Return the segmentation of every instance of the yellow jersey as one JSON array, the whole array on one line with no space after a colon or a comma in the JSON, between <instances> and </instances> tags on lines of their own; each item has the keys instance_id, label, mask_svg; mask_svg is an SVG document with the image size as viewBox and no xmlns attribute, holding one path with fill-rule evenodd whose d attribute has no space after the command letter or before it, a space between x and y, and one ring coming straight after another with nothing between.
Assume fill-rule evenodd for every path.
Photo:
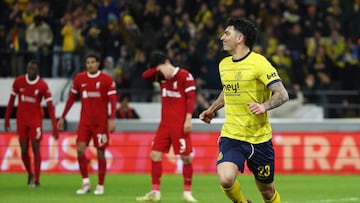
<instances>
[{"instance_id":1,"label":"yellow jersey","mask_svg":"<svg viewBox=\"0 0 360 203\"><path fill-rule=\"evenodd\" d=\"M271 98L272 91L266 87L275 82L279 82L280 78L276 70L265 57L254 52L250 52L246 56L241 59L234 61L231 56L226 57L219 63L219 72L223 87L225 115L225 122L222 127L221 136L256 144L265 142L271 139L272 135L272 130L269 121L267 113L256 115L252 113L247 105L249 102L263 103Z\"/></svg>"}]
</instances>

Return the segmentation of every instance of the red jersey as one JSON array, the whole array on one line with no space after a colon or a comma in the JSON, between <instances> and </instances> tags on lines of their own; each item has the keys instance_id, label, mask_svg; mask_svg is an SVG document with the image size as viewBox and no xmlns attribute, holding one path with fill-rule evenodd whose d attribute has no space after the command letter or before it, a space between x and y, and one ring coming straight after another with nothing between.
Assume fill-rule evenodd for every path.
<instances>
[{"instance_id":1,"label":"red jersey","mask_svg":"<svg viewBox=\"0 0 360 203\"><path fill-rule=\"evenodd\" d=\"M116 95L116 90L115 83L110 75L98 71L98 73L92 75L87 72L82 72L76 75L71 90L71 94L79 95L82 105L81 109L80 124L91 125L102 123L107 123L108 117L108 105L110 100L110 96ZM68 110L66 108L62 117L64 118ZM113 117L115 118L115 109Z\"/></svg>"},{"instance_id":2,"label":"red jersey","mask_svg":"<svg viewBox=\"0 0 360 203\"><path fill-rule=\"evenodd\" d=\"M193 76L186 69L176 68L176 69L171 80L163 80L160 82L162 106L161 120L160 125L165 126L172 126L183 127L187 113L192 114L194 109L194 104L195 92L196 88Z\"/></svg>"},{"instance_id":3,"label":"red jersey","mask_svg":"<svg viewBox=\"0 0 360 203\"><path fill-rule=\"evenodd\" d=\"M47 84L43 79L38 76L34 81L29 81L27 75L21 75L15 79L13 84L11 96L18 96L18 106L16 115L18 124L34 126L41 126L42 122L43 114L43 110L41 104L42 98L44 98L46 102L52 101L52 96Z\"/></svg>"}]
</instances>

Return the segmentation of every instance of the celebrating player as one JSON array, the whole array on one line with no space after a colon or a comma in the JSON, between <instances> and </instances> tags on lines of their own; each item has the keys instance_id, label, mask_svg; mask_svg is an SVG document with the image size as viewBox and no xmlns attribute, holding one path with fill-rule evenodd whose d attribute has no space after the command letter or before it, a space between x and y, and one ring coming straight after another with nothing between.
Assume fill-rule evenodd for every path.
<instances>
[{"instance_id":1,"label":"celebrating player","mask_svg":"<svg viewBox=\"0 0 360 203\"><path fill-rule=\"evenodd\" d=\"M168 153L172 144L175 154L179 154L183 162L184 192L183 197L186 202L198 202L191 193L193 170L191 155L192 149L192 144L190 136L192 129L192 115L196 100L196 90L194 80L191 74L187 71L173 65L165 54L161 52L154 52L150 59L150 68L142 74L143 79L150 80L155 80L160 82L162 106L161 115L161 120L155 137L153 140L152 149L150 154L151 164L151 169L152 187L151 191L143 196L135 198L138 201L161 201L160 186L160 181L162 174L162 153Z\"/></svg>"},{"instance_id":2,"label":"celebrating player","mask_svg":"<svg viewBox=\"0 0 360 203\"><path fill-rule=\"evenodd\" d=\"M242 194L240 184L237 180L238 171L244 172L244 162L247 161L247 165L255 177L255 181L265 203L280 203L280 196L275 188L274 179L274 151L271 140L272 136L272 130L269 121L268 116L266 112L279 106L288 101L288 94L281 81L275 68L262 56L251 51L251 48L255 42L256 38L256 28L254 24L246 19L236 18L229 18L227 22L225 31L221 38L224 50L229 52L231 56L226 57L219 63L219 70L221 79L223 86L223 90L211 106L200 114L199 118L205 122L210 123L215 114L220 108L225 107L225 120L221 132L219 144L219 153L217 161L217 171L220 183L223 190L229 199L236 203L242 203L251 202Z\"/></svg>"},{"instance_id":3,"label":"celebrating player","mask_svg":"<svg viewBox=\"0 0 360 203\"><path fill-rule=\"evenodd\" d=\"M105 149L109 143L109 132L115 132L116 104L116 94L115 83L110 75L103 73L99 70L100 60L98 56L94 55L88 55L86 58L86 71L77 74L72 84L71 92L61 117L58 122L58 128L62 130L64 123L64 119L76 99L77 95L80 95L81 105L82 103L80 120L77 132L77 153L79 166L82 179L82 187L76 191L76 194L82 195L88 193L91 187L87 167L88 162L85 153L87 147L91 139L92 139L97 150L98 166L98 184L94 193L96 195L100 195L104 194L104 182L106 171ZM109 120L108 118L108 103L111 102L111 115Z\"/></svg>"},{"instance_id":4,"label":"celebrating player","mask_svg":"<svg viewBox=\"0 0 360 203\"><path fill-rule=\"evenodd\" d=\"M53 135L56 140L58 137L58 130L52 100L52 96L47 84L38 74L39 70L37 61L31 60L27 66L27 73L16 78L13 84L11 93L5 115L5 131L10 132L10 125L9 121L16 96L18 96L18 106L16 114L17 128L17 132L19 135L19 139L21 150L21 158L28 174L28 179L27 183L29 187L40 187L41 156L40 149L40 143L42 136L43 129L42 128L43 110L41 106L41 102L44 97L47 105L49 116L50 116L53 128ZM34 173L32 172L31 161L29 155L29 141L31 143L34 159Z\"/></svg>"}]
</instances>

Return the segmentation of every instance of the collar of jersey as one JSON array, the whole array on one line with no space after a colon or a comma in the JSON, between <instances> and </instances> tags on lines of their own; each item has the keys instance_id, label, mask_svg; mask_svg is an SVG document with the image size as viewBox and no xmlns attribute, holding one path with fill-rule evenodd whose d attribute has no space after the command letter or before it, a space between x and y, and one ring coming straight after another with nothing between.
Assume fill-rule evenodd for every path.
<instances>
[{"instance_id":1,"label":"collar of jersey","mask_svg":"<svg viewBox=\"0 0 360 203\"><path fill-rule=\"evenodd\" d=\"M95 78L99 76L101 72L99 69L98 72L94 74L89 74L91 73L87 72L87 76L90 78Z\"/></svg>"},{"instance_id":2,"label":"collar of jersey","mask_svg":"<svg viewBox=\"0 0 360 203\"><path fill-rule=\"evenodd\" d=\"M234 60L233 58L232 61L234 62L238 62L244 60L249 54L250 56L251 51L250 48L249 50L244 56L239 59Z\"/></svg>"},{"instance_id":3,"label":"collar of jersey","mask_svg":"<svg viewBox=\"0 0 360 203\"><path fill-rule=\"evenodd\" d=\"M27 73L25 76L25 78L27 83L31 85L36 84L38 81L40 77L37 75L35 79L36 80L31 81L30 79L29 81L29 77Z\"/></svg>"}]
</instances>

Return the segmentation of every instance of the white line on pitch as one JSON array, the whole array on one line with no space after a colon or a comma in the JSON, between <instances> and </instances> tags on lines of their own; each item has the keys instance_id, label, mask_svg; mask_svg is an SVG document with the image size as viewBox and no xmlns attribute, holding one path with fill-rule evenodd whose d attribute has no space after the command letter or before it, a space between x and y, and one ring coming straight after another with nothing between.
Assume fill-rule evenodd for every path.
<instances>
[{"instance_id":1,"label":"white line on pitch","mask_svg":"<svg viewBox=\"0 0 360 203\"><path fill-rule=\"evenodd\" d=\"M306 201L302 201L302 203L325 203L342 202L358 202L359 200L359 198L357 197L347 197L349 198L334 199L330 199L318 200ZM299 203L301 202L286 201L283 203Z\"/></svg>"}]
</instances>

